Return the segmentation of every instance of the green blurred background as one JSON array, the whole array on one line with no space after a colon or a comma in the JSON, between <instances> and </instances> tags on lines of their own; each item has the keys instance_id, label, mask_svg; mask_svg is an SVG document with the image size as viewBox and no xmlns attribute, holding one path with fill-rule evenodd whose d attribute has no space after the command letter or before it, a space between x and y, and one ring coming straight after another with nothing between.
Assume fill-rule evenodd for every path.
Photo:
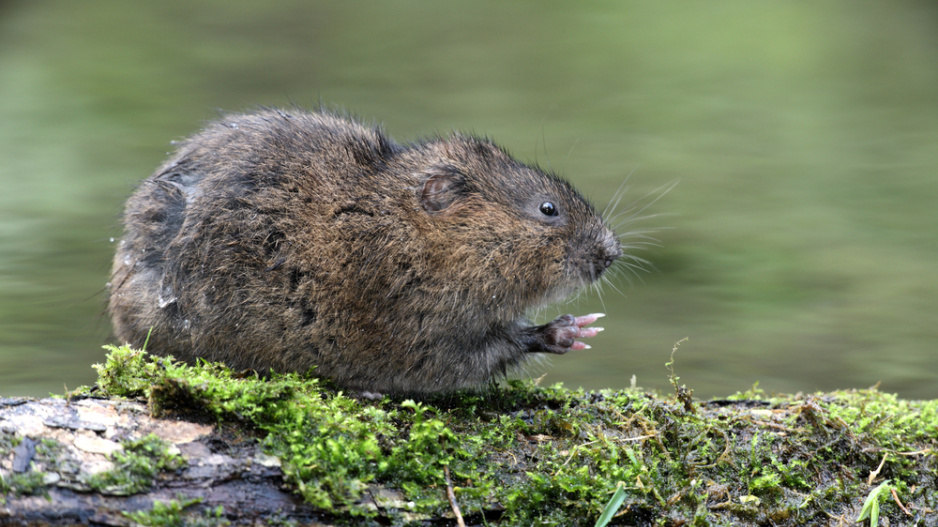
<instances>
[{"instance_id":1,"label":"green blurred background","mask_svg":"<svg viewBox=\"0 0 938 527\"><path fill-rule=\"evenodd\" d=\"M625 199L647 203L653 190L680 178L679 185L649 208L654 217L635 227L660 227L661 247L641 254L656 266L636 279L622 272L612 286L538 313L539 318L604 310L606 330L588 350L557 358L532 372L584 388L626 387L634 374L642 387L668 389L665 365L675 340L690 337L677 354L677 374L701 397L724 395L759 384L769 392L788 392L874 385L909 398L938 398L938 38L938 8L933 1L715 2L398 1L394 2L31 1L0 2L0 395L42 395L94 381L90 363L101 361L110 332L103 294L124 198L166 157L171 141L193 132L220 112L289 104L345 108L403 141L454 128L488 134L522 158L563 173L602 207L628 177L631 188Z\"/></svg>"}]
</instances>

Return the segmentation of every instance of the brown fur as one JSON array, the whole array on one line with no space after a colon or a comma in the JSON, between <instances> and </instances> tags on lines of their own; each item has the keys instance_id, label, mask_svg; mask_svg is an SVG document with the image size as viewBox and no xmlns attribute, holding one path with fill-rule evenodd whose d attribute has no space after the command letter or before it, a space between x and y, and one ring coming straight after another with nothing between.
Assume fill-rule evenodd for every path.
<instances>
[{"instance_id":1,"label":"brown fur","mask_svg":"<svg viewBox=\"0 0 938 527\"><path fill-rule=\"evenodd\" d=\"M586 201L566 181L519 163L490 141L459 135L400 146L379 131L332 114L266 110L257 113L227 116L180 144L174 155L137 189L126 205L124 236L115 255L109 306L117 338L141 347L149 334L148 351L189 360L199 357L262 371L305 371L312 367L345 388L387 392L430 392L477 386L523 362L534 352L563 353L577 335L563 332L572 317L532 328L523 318L528 310L563 298L597 278L621 253L618 240ZM539 208L544 201L553 203L559 214L547 217Z\"/></svg>"}]
</instances>

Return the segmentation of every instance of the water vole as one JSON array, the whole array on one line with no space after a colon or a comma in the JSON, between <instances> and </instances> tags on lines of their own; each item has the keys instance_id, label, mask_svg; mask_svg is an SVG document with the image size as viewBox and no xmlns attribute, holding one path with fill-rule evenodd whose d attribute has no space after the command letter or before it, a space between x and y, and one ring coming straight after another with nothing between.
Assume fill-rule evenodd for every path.
<instances>
[{"instance_id":1,"label":"water vole","mask_svg":"<svg viewBox=\"0 0 938 527\"><path fill-rule=\"evenodd\" d=\"M348 389L397 393L435 392L478 386L522 364L535 353L563 353L588 347L578 339L594 336L600 329L588 327L598 316L565 316L536 327L525 320L526 311L557 301L599 278L622 253L618 239L587 201L564 180L518 162L490 141L458 134L407 145L396 144L376 129L330 113L265 110L250 114L226 116L178 145L174 155L138 188L125 206L125 231L114 260L109 307L117 338L138 347L148 338L147 350L191 361L198 357L261 371L314 371Z\"/></svg>"}]
</instances>

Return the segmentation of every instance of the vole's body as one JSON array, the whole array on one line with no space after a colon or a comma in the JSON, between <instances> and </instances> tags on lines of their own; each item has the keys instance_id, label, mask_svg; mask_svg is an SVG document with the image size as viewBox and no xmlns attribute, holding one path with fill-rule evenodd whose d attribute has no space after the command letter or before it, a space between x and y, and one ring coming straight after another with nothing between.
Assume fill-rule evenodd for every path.
<instances>
[{"instance_id":1,"label":"vole's body","mask_svg":"<svg viewBox=\"0 0 938 527\"><path fill-rule=\"evenodd\" d=\"M148 337L147 350L188 360L198 357L223 361L233 368L300 372L316 366L315 372L349 389L385 392L430 392L477 386L523 362L534 352L561 353L586 346L574 339L595 335L591 317L563 317L543 326L531 326L522 318L528 310L560 299L597 278L621 253L619 242L585 200L564 181L517 162L489 141L457 135L401 147L373 129L330 114L268 110L253 114L228 116L180 144L173 157L144 182L127 203L124 234L114 261L109 308L118 338L140 347Z\"/></svg>"}]
</instances>

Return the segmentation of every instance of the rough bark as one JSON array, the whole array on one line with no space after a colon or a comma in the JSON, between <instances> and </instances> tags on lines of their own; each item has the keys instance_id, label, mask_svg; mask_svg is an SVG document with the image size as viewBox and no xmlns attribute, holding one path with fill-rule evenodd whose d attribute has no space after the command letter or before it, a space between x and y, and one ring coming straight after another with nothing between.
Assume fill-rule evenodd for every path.
<instances>
[{"instance_id":1,"label":"rough bark","mask_svg":"<svg viewBox=\"0 0 938 527\"><path fill-rule=\"evenodd\" d=\"M134 524L125 512L150 510L156 501L167 503L184 495L186 500L201 499L196 507L211 509L223 505L226 519L238 524L249 523L267 524L270 519L287 517L313 526L327 521L282 486L283 482L278 460L264 454L251 436L238 438L215 425L184 420L151 418L145 403L99 399L86 399L69 402L63 399L18 399L0 399L0 430L8 437L23 438L0 462L0 478L5 473L7 481L32 475L41 476L41 488L36 495L7 495L4 503L0 500L0 525L61 525L82 524L123 526ZM146 490L129 496L121 486L93 489L94 475L118 468L111 454L122 449L122 442L147 437L151 433L174 446L187 461L184 467L158 473ZM42 439L53 439L60 447L44 448Z\"/></svg>"}]
</instances>

